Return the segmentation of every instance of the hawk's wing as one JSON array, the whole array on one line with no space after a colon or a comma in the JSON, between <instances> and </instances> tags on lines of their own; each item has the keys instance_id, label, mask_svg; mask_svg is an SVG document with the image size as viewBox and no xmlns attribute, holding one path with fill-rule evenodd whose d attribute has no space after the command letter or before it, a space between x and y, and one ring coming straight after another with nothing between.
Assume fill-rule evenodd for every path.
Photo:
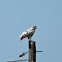
<instances>
[{"instance_id":1,"label":"hawk's wing","mask_svg":"<svg viewBox=\"0 0 62 62\"><path fill-rule=\"evenodd\" d=\"M23 35L20 35L21 39L19 40L23 40L22 39L27 37L27 32L26 31L21 34Z\"/></svg>"},{"instance_id":2,"label":"hawk's wing","mask_svg":"<svg viewBox=\"0 0 62 62\"><path fill-rule=\"evenodd\" d=\"M33 35L35 31L34 29L29 29L27 30L28 34L29 35Z\"/></svg>"},{"instance_id":3,"label":"hawk's wing","mask_svg":"<svg viewBox=\"0 0 62 62\"><path fill-rule=\"evenodd\" d=\"M27 35L27 32L26 31L22 33L23 34L19 36L21 37L25 35Z\"/></svg>"},{"instance_id":4,"label":"hawk's wing","mask_svg":"<svg viewBox=\"0 0 62 62\"><path fill-rule=\"evenodd\" d=\"M35 30L31 28L22 33L22 35L20 35L22 41L23 38L29 37L27 36L32 36L34 34Z\"/></svg>"}]
</instances>

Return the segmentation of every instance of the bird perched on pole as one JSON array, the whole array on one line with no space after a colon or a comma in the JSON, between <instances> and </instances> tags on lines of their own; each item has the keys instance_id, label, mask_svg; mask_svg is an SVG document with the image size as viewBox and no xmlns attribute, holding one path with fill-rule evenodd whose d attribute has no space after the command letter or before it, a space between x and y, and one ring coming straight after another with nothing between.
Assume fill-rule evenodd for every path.
<instances>
[{"instance_id":1,"label":"bird perched on pole","mask_svg":"<svg viewBox=\"0 0 62 62\"><path fill-rule=\"evenodd\" d=\"M21 36L20 34L21 39L19 40L22 40L24 38L28 38L30 41L37 27L35 26L34 26L29 29L23 32Z\"/></svg>"}]
</instances>

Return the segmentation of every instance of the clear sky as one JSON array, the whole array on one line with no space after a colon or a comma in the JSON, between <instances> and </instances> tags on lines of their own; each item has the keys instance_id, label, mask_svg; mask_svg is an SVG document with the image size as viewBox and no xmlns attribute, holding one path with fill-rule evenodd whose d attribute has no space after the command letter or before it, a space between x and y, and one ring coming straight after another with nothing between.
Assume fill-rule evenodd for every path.
<instances>
[{"instance_id":1,"label":"clear sky","mask_svg":"<svg viewBox=\"0 0 62 62\"><path fill-rule=\"evenodd\" d=\"M8 60L18 56L24 52L27 52L28 50L28 40L27 38L22 40L21 42L19 37L22 33L24 31L28 29L34 25L38 26L37 27L37 29L32 39L32 40L36 41L36 48L37 50L41 50L45 52L41 53L37 53L36 62L62 62L62 0L0 0L0 62L6 62L6 60ZM15 59L15 60L28 59L28 54L24 56L25 57Z\"/></svg>"}]
</instances>

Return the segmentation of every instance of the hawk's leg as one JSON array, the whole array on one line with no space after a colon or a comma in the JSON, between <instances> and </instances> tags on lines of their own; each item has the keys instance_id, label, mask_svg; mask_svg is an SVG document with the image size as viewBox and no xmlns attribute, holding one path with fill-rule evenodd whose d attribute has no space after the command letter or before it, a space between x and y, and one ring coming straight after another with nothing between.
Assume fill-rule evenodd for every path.
<instances>
[{"instance_id":1,"label":"hawk's leg","mask_svg":"<svg viewBox=\"0 0 62 62\"><path fill-rule=\"evenodd\" d=\"M31 38L33 37L29 37L29 41L31 41Z\"/></svg>"}]
</instances>

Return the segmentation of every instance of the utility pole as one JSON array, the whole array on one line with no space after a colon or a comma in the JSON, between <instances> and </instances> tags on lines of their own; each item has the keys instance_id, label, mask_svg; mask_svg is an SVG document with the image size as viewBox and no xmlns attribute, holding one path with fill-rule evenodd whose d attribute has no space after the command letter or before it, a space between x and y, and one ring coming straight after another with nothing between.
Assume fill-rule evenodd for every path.
<instances>
[{"instance_id":1,"label":"utility pole","mask_svg":"<svg viewBox=\"0 0 62 62\"><path fill-rule=\"evenodd\" d=\"M25 52L18 56L18 57L16 57L17 59L18 57L22 57L27 54L26 53L29 53L29 59L24 59L25 60L7 61L7 62L21 62L22 61L36 62L36 52L43 52L43 51L36 51L36 42L35 41L29 41L29 52ZM15 59L15 58L14 59Z\"/></svg>"},{"instance_id":2,"label":"utility pole","mask_svg":"<svg viewBox=\"0 0 62 62\"><path fill-rule=\"evenodd\" d=\"M29 62L36 62L36 48L35 41L29 41Z\"/></svg>"}]
</instances>

